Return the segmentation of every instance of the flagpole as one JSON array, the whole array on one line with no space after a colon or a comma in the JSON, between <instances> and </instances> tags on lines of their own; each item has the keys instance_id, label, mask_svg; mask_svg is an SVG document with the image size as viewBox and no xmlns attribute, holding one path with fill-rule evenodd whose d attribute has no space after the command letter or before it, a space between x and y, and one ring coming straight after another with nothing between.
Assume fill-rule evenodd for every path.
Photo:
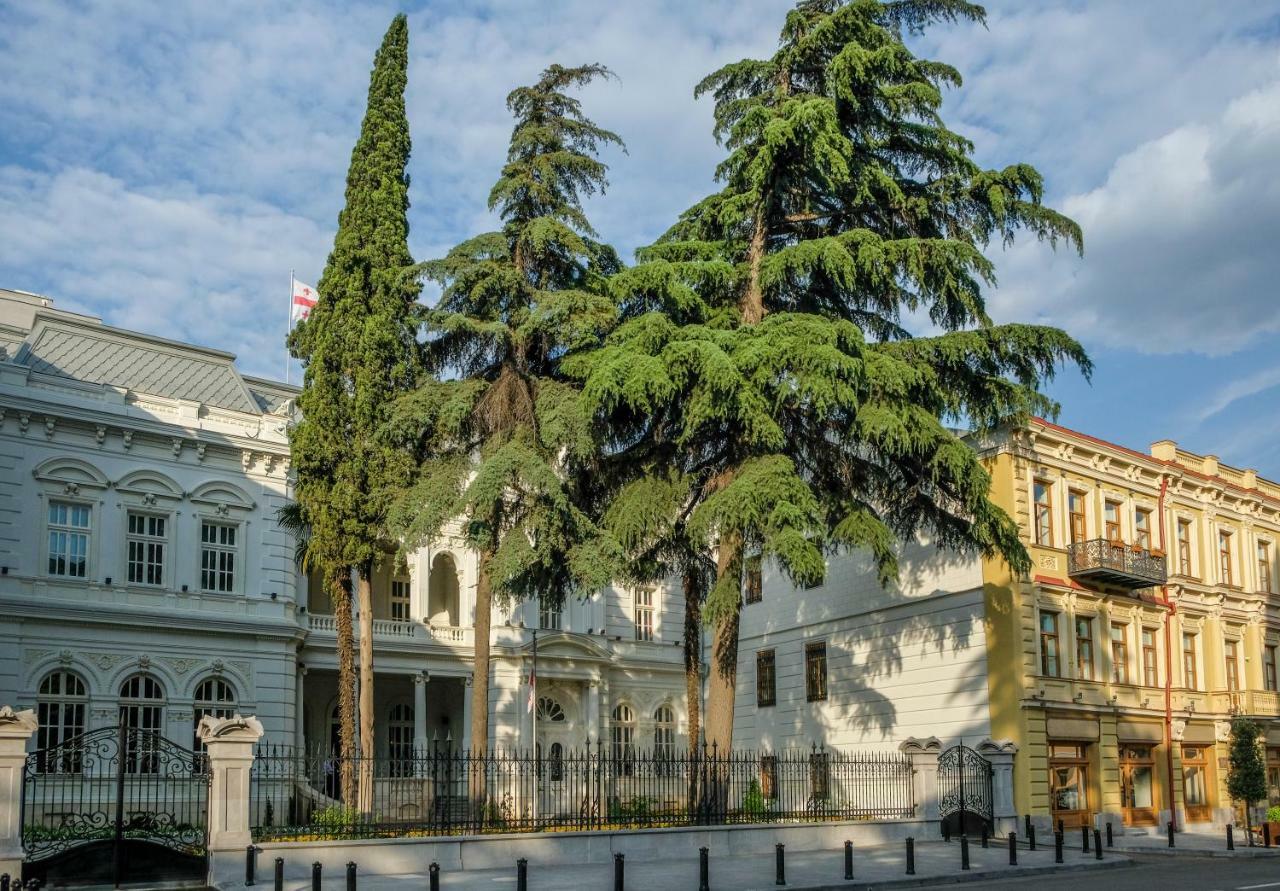
<instances>
[{"instance_id":1,"label":"flagpole","mask_svg":"<svg viewBox=\"0 0 1280 891\"><path fill-rule=\"evenodd\" d=\"M286 333L284 354L285 376L285 381L288 385L290 377L289 356L287 344L287 339L291 331L294 282L294 270L290 269L290 282L289 293L286 316Z\"/></svg>"},{"instance_id":2,"label":"flagpole","mask_svg":"<svg viewBox=\"0 0 1280 891\"><path fill-rule=\"evenodd\" d=\"M537 704L536 679L538 630L535 626L533 633L533 666L530 677L530 700L532 707L533 748L535 760L533 805L532 810L535 830L536 832L539 810L538 806L540 794L540 774L542 767L537 740Z\"/></svg>"}]
</instances>

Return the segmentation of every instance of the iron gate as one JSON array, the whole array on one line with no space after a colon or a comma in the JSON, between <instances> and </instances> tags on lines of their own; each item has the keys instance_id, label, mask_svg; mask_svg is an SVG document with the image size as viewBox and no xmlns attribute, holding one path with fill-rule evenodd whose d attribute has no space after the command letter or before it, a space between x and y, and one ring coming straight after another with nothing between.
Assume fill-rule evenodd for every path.
<instances>
[{"instance_id":1,"label":"iron gate","mask_svg":"<svg viewBox=\"0 0 1280 891\"><path fill-rule=\"evenodd\" d=\"M962 833L979 830L984 823L990 829L993 819L992 767L989 761L963 742L941 753L938 763L939 818L954 831Z\"/></svg>"},{"instance_id":2,"label":"iron gate","mask_svg":"<svg viewBox=\"0 0 1280 891\"><path fill-rule=\"evenodd\" d=\"M24 770L21 834L26 855L24 878L37 878L47 885L69 880L86 884L110 883L116 887L134 882L204 882L207 871L206 827L209 780L205 757L168 740L155 731L120 726L99 729L29 753Z\"/></svg>"}]
</instances>

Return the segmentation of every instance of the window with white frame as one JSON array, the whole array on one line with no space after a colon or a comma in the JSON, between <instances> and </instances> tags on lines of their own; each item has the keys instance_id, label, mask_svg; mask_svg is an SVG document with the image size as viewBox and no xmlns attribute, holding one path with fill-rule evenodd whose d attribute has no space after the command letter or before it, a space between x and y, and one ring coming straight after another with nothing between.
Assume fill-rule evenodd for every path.
<instances>
[{"instance_id":1,"label":"window with white frame","mask_svg":"<svg viewBox=\"0 0 1280 891\"><path fill-rule=\"evenodd\" d=\"M617 706L613 712L611 725L612 759L616 776L631 776L634 771L635 749L634 743L635 733L635 715L631 707L624 703Z\"/></svg>"},{"instance_id":2,"label":"window with white frame","mask_svg":"<svg viewBox=\"0 0 1280 891\"><path fill-rule=\"evenodd\" d=\"M159 772L158 748L160 735L163 731L165 694L163 688L156 679L148 675L134 675L125 681L120 689L119 710L119 724L128 730L123 758L126 774L147 774Z\"/></svg>"},{"instance_id":3,"label":"window with white frame","mask_svg":"<svg viewBox=\"0 0 1280 891\"><path fill-rule=\"evenodd\" d=\"M390 764L390 775L394 777L404 777L413 775L415 716L413 706L406 704L397 704L391 709L388 725L388 753Z\"/></svg>"},{"instance_id":4,"label":"window with white frame","mask_svg":"<svg viewBox=\"0 0 1280 891\"><path fill-rule=\"evenodd\" d=\"M164 584L168 518L165 516L129 511L127 515L126 542L127 581L131 584L159 586Z\"/></svg>"},{"instance_id":5,"label":"window with white frame","mask_svg":"<svg viewBox=\"0 0 1280 891\"><path fill-rule=\"evenodd\" d=\"M640 588L635 590L635 621L636 639L642 641L652 641L654 637L654 590L650 588Z\"/></svg>"},{"instance_id":6,"label":"window with white frame","mask_svg":"<svg viewBox=\"0 0 1280 891\"><path fill-rule=\"evenodd\" d=\"M543 630L560 630L562 626L562 610L548 599L539 597L539 628Z\"/></svg>"},{"instance_id":7,"label":"window with white frame","mask_svg":"<svg viewBox=\"0 0 1280 891\"><path fill-rule=\"evenodd\" d=\"M84 733L86 728L85 720L88 701L85 684L79 676L69 671L59 670L48 674L39 684L37 698L37 714L38 720L37 743L38 755L36 768L39 773L79 773L82 768L82 749L77 746L59 746L69 740Z\"/></svg>"},{"instance_id":8,"label":"window with white frame","mask_svg":"<svg viewBox=\"0 0 1280 891\"><path fill-rule=\"evenodd\" d=\"M675 726L674 712L671 706L665 704L658 707L654 714L654 743L653 754L656 759L664 760L672 758L674 754Z\"/></svg>"},{"instance_id":9,"label":"window with white frame","mask_svg":"<svg viewBox=\"0 0 1280 891\"><path fill-rule=\"evenodd\" d=\"M390 585L390 616L392 620L405 622L410 620L410 580L406 578L393 578Z\"/></svg>"},{"instance_id":10,"label":"window with white frame","mask_svg":"<svg viewBox=\"0 0 1280 891\"><path fill-rule=\"evenodd\" d=\"M236 570L238 554L238 526L234 524L205 520L201 524L201 590L208 592L224 593L236 591Z\"/></svg>"},{"instance_id":11,"label":"window with white frame","mask_svg":"<svg viewBox=\"0 0 1280 891\"><path fill-rule=\"evenodd\" d=\"M234 691L230 683L219 677L211 677L202 681L196 688L192 712L193 722L193 751L201 752L204 747L198 733L199 725L204 717L225 718L232 717L235 711L236 699Z\"/></svg>"},{"instance_id":12,"label":"window with white frame","mask_svg":"<svg viewBox=\"0 0 1280 891\"><path fill-rule=\"evenodd\" d=\"M53 500L49 502L48 519L48 575L75 578L87 578L89 553L91 538L91 509L89 505L71 502Z\"/></svg>"}]
</instances>

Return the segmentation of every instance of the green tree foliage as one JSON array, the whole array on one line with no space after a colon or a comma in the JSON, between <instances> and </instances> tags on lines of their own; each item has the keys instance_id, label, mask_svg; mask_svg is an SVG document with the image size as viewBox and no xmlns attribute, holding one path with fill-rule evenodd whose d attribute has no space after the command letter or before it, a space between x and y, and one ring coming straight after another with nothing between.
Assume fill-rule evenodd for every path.
<instances>
[{"instance_id":1,"label":"green tree foliage","mask_svg":"<svg viewBox=\"0 0 1280 891\"><path fill-rule=\"evenodd\" d=\"M1026 164L986 171L972 160L972 143L947 128L939 115L943 88L961 82L953 67L914 56L903 37L938 21L983 20L982 8L959 0L801 0L787 16L775 55L732 63L706 78L696 91L715 100L715 132L729 153L716 171L723 187L685 212L670 230L612 282L622 321L601 349L567 359L566 367L584 381L584 397L609 434L614 463L643 477L634 485L660 491L673 472L688 495L676 501L697 547L716 551L717 575L703 613L715 626L708 739L730 745L743 556L756 553L775 560L798 586L821 581L830 551L857 547L873 553L885 584L896 578L898 543L921 534L943 548L1003 557L1018 571L1029 566L1014 522L988 499L989 477L953 425L989 429L1057 409L1040 388L1064 362L1091 369L1081 346L1057 328L992 323L981 292L995 282L994 265L982 252L995 239L1007 245L1021 229L1051 244L1083 245L1077 224L1041 204L1042 177Z\"/></svg>"},{"instance_id":2,"label":"green tree foliage","mask_svg":"<svg viewBox=\"0 0 1280 891\"><path fill-rule=\"evenodd\" d=\"M354 752L355 689L351 566L359 570L364 629L369 629L368 579L387 553L387 494L408 482L403 457L377 437L394 398L415 386L419 373L414 308L421 286L409 272L412 262L407 242L409 132L404 103L407 70L408 23L402 14L393 20L374 59L365 115L347 175L345 208L340 212L334 245L317 288L319 299L309 318L289 336L290 351L305 364L304 385L297 404L302 418L289 432L297 479L297 498L309 527L307 558L322 571L338 620L340 740L344 752ZM371 651L362 641L362 697L372 697ZM373 746L371 714L362 715L365 748ZM349 777L344 777L344 801L352 801Z\"/></svg>"},{"instance_id":3,"label":"green tree foliage","mask_svg":"<svg viewBox=\"0 0 1280 891\"><path fill-rule=\"evenodd\" d=\"M1260 739L1263 733L1262 727L1256 722L1247 718L1237 718L1232 721L1231 728L1227 791L1232 798L1245 803L1246 823L1251 825L1250 807L1255 802L1265 799L1267 795L1266 768L1263 749Z\"/></svg>"},{"instance_id":4,"label":"green tree foliage","mask_svg":"<svg viewBox=\"0 0 1280 891\"><path fill-rule=\"evenodd\" d=\"M396 406L389 436L415 458L414 483L394 505L395 526L409 546L436 538L448 523L458 521L469 545L479 553L472 747L482 753L487 747L488 644L492 603L539 598L549 607L572 595L596 592L609 584L618 566L619 550L585 511L598 450L576 386L559 368L566 353L594 344L615 321L615 309L605 290L607 278L621 266L614 250L598 241L581 207L581 197L605 189L607 166L597 158L599 148L622 141L587 118L570 91L609 73L599 64L568 68L553 64L533 85L514 90L507 99L515 120L507 160L488 202L504 222L501 230L473 237L419 268L423 276L443 286L441 299L424 317L426 367L430 375Z\"/></svg>"}]
</instances>

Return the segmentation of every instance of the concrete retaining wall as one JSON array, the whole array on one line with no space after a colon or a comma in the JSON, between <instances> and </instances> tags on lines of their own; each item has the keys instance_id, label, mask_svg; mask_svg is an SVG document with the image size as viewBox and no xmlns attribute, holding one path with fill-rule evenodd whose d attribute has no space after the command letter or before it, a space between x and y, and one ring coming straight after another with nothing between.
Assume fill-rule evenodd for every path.
<instances>
[{"instance_id":1,"label":"concrete retaining wall","mask_svg":"<svg viewBox=\"0 0 1280 891\"><path fill-rule=\"evenodd\" d=\"M937 822L918 820L855 821L805 825L789 824L675 828L622 831L464 836L444 838L261 843L258 858L258 884L269 883L275 857L284 857L286 879L309 878L312 862L322 862L326 878L341 876L347 862L355 861L361 875L426 874L431 861L438 862L444 871L514 867L517 858L527 858L531 865L610 862L615 851L624 853L629 860L667 860L696 858L700 847L708 847L712 858L748 853L769 853L779 841L793 851L840 849L846 839L861 847L899 842L910 836L923 839L937 837ZM211 852L211 881L216 887L229 889L244 887L244 851Z\"/></svg>"}]
</instances>

